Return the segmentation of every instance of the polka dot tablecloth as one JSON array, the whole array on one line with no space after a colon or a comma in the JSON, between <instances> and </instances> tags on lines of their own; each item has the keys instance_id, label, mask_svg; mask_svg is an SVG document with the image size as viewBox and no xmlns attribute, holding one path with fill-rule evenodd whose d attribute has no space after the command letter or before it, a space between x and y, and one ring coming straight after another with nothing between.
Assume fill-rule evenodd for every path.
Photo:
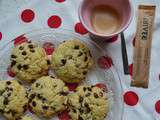
<instances>
[{"instance_id":1,"label":"polka dot tablecloth","mask_svg":"<svg viewBox=\"0 0 160 120\"><path fill-rule=\"evenodd\" d=\"M160 57L160 36L159 38L160 32L160 0L131 0L134 10L134 18L128 29L124 32L126 40L128 55L130 66L130 75L123 75L123 68L121 55L120 36L115 37L108 42L99 43L103 49L105 49L110 57L108 58L104 57L99 60L101 66L107 69L105 65L106 60L111 66L114 65L118 72L120 76L122 82L124 103L125 108L123 120L160 120L160 61L159 63ZM78 6L81 0L35 0L33 1L26 2L22 6L18 6L12 10L11 6L6 9L13 11L15 11L10 14L4 12L0 17L0 48L2 48L8 41L16 38L17 42L21 38L22 38L24 33L31 30L36 29L46 28L53 29L60 29L62 28L72 30L72 31L85 36L89 35L87 31L79 21L77 12L78 10ZM149 85L149 89L144 89L140 88L130 87L131 78L132 74L133 60L133 51L135 42L134 37L136 29L136 12L138 4L156 4L157 7L156 12L155 27L153 36L153 40L151 58L150 76ZM17 5L18 4L19 0L17 0ZM7 15L4 17L6 13Z\"/></svg>"}]
</instances>

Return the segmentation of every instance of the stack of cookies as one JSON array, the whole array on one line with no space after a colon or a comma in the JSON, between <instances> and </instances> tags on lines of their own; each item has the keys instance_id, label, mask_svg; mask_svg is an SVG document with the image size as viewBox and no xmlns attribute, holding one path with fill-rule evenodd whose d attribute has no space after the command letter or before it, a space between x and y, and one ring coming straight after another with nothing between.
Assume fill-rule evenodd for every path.
<instances>
[{"instance_id":1,"label":"stack of cookies","mask_svg":"<svg viewBox=\"0 0 160 120\"><path fill-rule=\"evenodd\" d=\"M90 50L79 40L67 40L59 45L52 54L51 59L47 56L44 49L38 45L34 43L30 42L20 44L13 48L11 55L11 70L16 76L16 80L6 80L0 81L0 113L8 120L33 120L33 118L29 116L24 116L24 113L28 110L39 117L49 118L53 117L59 113L63 112L64 110L68 112L71 120L104 120L109 110L108 96L105 90L100 88L95 85L82 85L78 86L74 92L70 92L65 83L79 83L84 80L87 74L91 69L93 65L93 59ZM49 70L51 69L55 76L49 75ZM25 86L27 82L30 85L28 90Z\"/></svg>"}]
</instances>

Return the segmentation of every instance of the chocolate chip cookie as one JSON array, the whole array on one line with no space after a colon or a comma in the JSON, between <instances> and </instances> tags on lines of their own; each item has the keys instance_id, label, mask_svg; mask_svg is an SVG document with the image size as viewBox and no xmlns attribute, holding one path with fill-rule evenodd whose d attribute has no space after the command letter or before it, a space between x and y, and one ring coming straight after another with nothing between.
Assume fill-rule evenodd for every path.
<instances>
[{"instance_id":1,"label":"chocolate chip cookie","mask_svg":"<svg viewBox=\"0 0 160 120\"><path fill-rule=\"evenodd\" d=\"M15 76L21 80L26 81L30 83L35 81L38 78L42 76L47 74L48 73L48 69L50 64L50 62L47 58L46 54L43 48L42 48L36 44L30 42L28 43L23 43L15 47L12 51L10 61L11 59L11 70L17 75Z\"/></svg>"},{"instance_id":2,"label":"chocolate chip cookie","mask_svg":"<svg viewBox=\"0 0 160 120\"><path fill-rule=\"evenodd\" d=\"M43 116L44 117L49 118L56 114L56 113L64 110L65 109L66 109L67 100L68 88L67 88L62 80L55 78L51 76L43 76L37 80L32 84L31 89L29 96L29 107L31 111L32 111L39 116Z\"/></svg>"},{"instance_id":3,"label":"chocolate chip cookie","mask_svg":"<svg viewBox=\"0 0 160 120\"><path fill-rule=\"evenodd\" d=\"M89 70L92 66L93 64L93 60L89 49L79 40L73 39L75 40L68 40L60 44L53 53L52 55L51 64L52 68L55 72L58 77L66 82L71 83L79 82L85 78Z\"/></svg>"},{"instance_id":4,"label":"chocolate chip cookie","mask_svg":"<svg viewBox=\"0 0 160 120\"><path fill-rule=\"evenodd\" d=\"M10 81L6 80L7 81L2 80L4 81L0 81L0 113L5 116L7 120L15 120L19 118L27 109L28 100L27 95L25 88L21 85L15 80Z\"/></svg>"},{"instance_id":5,"label":"chocolate chip cookie","mask_svg":"<svg viewBox=\"0 0 160 120\"><path fill-rule=\"evenodd\" d=\"M107 93L106 93L101 89L95 86L88 86L84 85L86 86L79 86L76 90L76 92L69 95L68 94L69 99L68 104L69 102L69 115L71 116L72 120L104 120L109 110L109 105L108 100Z\"/></svg>"}]
</instances>

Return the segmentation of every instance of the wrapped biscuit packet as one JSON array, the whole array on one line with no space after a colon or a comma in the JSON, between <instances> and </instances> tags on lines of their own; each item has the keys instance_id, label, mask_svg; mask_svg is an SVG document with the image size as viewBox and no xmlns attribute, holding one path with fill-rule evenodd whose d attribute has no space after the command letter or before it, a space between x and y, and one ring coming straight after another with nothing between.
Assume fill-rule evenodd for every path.
<instances>
[{"instance_id":1,"label":"wrapped biscuit packet","mask_svg":"<svg viewBox=\"0 0 160 120\"><path fill-rule=\"evenodd\" d=\"M136 41L135 45L133 61L133 76L131 84L131 86L139 87L148 88L149 80L149 76L150 60L151 52L152 36L154 23L155 13L155 6L143 5L139 5L138 9L138 13L137 28L135 41Z\"/></svg>"}]
</instances>

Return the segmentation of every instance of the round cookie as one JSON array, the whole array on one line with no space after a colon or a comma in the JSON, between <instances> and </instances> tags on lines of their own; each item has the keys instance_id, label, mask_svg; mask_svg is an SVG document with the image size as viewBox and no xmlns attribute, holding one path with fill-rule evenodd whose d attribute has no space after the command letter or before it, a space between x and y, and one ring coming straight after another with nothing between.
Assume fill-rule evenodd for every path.
<instances>
[{"instance_id":1,"label":"round cookie","mask_svg":"<svg viewBox=\"0 0 160 120\"><path fill-rule=\"evenodd\" d=\"M76 90L76 92L69 95L68 94L69 100L68 99L69 107L69 115L71 116L72 120L104 120L109 110L109 105L108 100L107 93L106 93L101 89L95 86L79 86Z\"/></svg>"},{"instance_id":2,"label":"round cookie","mask_svg":"<svg viewBox=\"0 0 160 120\"><path fill-rule=\"evenodd\" d=\"M54 113L60 112L66 109L67 100L68 88L67 88L62 80L55 78L51 76L43 76L37 80L32 84L31 89L29 96L29 104L30 110L39 116L40 116L44 117L49 118L56 114Z\"/></svg>"},{"instance_id":3,"label":"round cookie","mask_svg":"<svg viewBox=\"0 0 160 120\"><path fill-rule=\"evenodd\" d=\"M48 73L48 69L50 64L50 62L47 58L46 54L43 48L40 47L36 44L29 42L27 43L23 43L19 45L14 48L13 49L11 55L11 69L16 75L20 80L26 81L30 83L35 81L38 78L42 76L47 74Z\"/></svg>"},{"instance_id":4,"label":"round cookie","mask_svg":"<svg viewBox=\"0 0 160 120\"><path fill-rule=\"evenodd\" d=\"M4 115L4 118L5 116L7 120L15 120L19 118L27 109L28 100L27 95L25 88L21 85L15 80L8 81L8 80L6 81L0 81L0 113Z\"/></svg>"},{"instance_id":5,"label":"round cookie","mask_svg":"<svg viewBox=\"0 0 160 120\"><path fill-rule=\"evenodd\" d=\"M81 80L85 79L85 77L87 73L92 66L93 64L93 60L90 51L83 43L78 40L74 39L76 40L68 40L60 44L53 53L52 55L51 62L52 69L53 69L58 77L64 81L70 83L80 82Z\"/></svg>"}]
</instances>

